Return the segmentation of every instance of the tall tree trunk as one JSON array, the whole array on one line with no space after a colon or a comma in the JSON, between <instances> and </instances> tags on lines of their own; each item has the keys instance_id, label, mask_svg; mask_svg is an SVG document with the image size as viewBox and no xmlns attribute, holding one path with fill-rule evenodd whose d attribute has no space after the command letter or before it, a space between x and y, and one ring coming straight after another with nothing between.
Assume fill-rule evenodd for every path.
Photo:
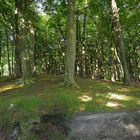
<instances>
[{"instance_id":1,"label":"tall tree trunk","mask_svg":"<svg viewBox=\"0 0 140 140\"><path fill-rule=\"evenodd\" d=\"M34 37L35 41L34 48L34 65L35 69L34 74L36 74L37 61L37 34L35 29Z\"/></svg>"},{"instance_id":2,"label":"tall tree trunk","mask_svg":"<svg viewBox=\"0 0 140 140\"><path fill-rule=\"evenodd\" d=\"M119 50L120 58L122 65L124 73L124 84L127 85L131 83L130 76L127 65L126 57L125 52L124 43L122 35L121 27L119 19L119 14L118 10L119 11L117 7L116 1L114 0L112 0L112 8L113 18L114 26L115 32L114 30L115 34L116 44Z\"/></svg>"},{"instance_id":3,"label":"tall tree trunk","mask_svg":"<svg viewBox=\"0 0 140 140\"><path fill-rule=\"evenodd\" d=\"M32 80L34 65L34 44L35 46L34 32L33 28L32 28L30 24L29 26L29 31L27 34L26 33L28 29L27 29L22 25L26 24L22 21L21 22L21 29L20 38L21 54L22 70L22 79L25 84L29 84L33 81ZM26 39L25 38L26 35Z\"/></svg>"},{"instance_id":4,"label":"tall tree trunk","mask_svg":"<svg viewBox=\"0 0 140 140\"><path fill-rule=\"evenodd\" d=\"M4 42L1 42L0 49L0 76L3 76L4 74L4 69L3 58L3 54Z\"/></svg>"},{"instance_id":5,"label":"tall tree trunk","mask_svg":"<svg viewBox=\"0 0 140 140\"><path fill-rule=\"evenodd\" d=\"M18 3L20 2L15 0L15 3L17 10L16 12L18 13L18 27L19 31L18 29L19 36L17 36L19 40L18 41L20 48L21 65L22 73L22 77L21 82L25 84L29 84L33 82L32 76L33 72L34 64L34 51L35 39L34 30L30 21L27 21L23 16L23 11L25 7L26 9L26 4L24 3ZM27 27L28 25L28 29Z\"/></svg>"},{"instance_id":6,"label":"tall tree trunk","mask_svg":"<svg viewBox=\"0 0 140 140\"><path fill-rule=\"evenodd\" d=\"M77 9L76 12L77 10L76 15L76 41L77 39L76 44L76 53L77 51L76 55L76 59L75 62L76 60L75 65L75 71L76 75L79 75L80 61L79 57L80 58L79 56L81 55L77 55L80 53L80 38L81 40L80 30L81 28L80 27L79 14L79 10L77 5Z\"/></svg>"},{"instance_id":7,"label":"tall tree trunk","mask_svg":"<svg viewBox=\"0 0 140 140\"><path fill-rule=\"evenodd\" d=\"M43 55L44 55L45 65L45 70L46 74L48 74L49 62L49 47L48 44L49 46L48 41L47 29L45 32L45 38L44 43L45 41L44 47L45 49Z\"/></svg>"},{"instance_id":8,"label":"tall tree trunk","mask_svg":"<svg viewBox=\"0 0 140 140\"><path fill-rule=\"evenodd\" d=\"M82 49L81 47L82 55L82 77L86 77L86 51L85 46L86 48L86 41L85 43L86 39L86 33L87 19L87 9L88 7L87 0L84 0L84 11L83 22L83 26L82 41Z\"/></svg>"},{"instance_id":9,"label":"tall tree trunk","mask_svg":"<svg viewBox=\"0 0 140 140\"><path fill-rule=\"evenodd\" d=\"M21 70L21 63L20 50L19 41L19 37L18 36L20 35L16 35L15 38L15 51L14 49L15 57L15 75L16 77L20 77L22 73Z\"/></svg>"},{"instance_id":10,"label":"tall tree trunk","mask_svg":"<svg viewBox=\"0 0 140 140\"><path fill-rule=\"evenodd\" d=\"M30 33L29 38L30 42L29 46L30 44L29 50L29 54L30 58L29 59L30 67L31 75L33 75L35 71L35 66L34 57L35 43L35 30L31 24L29 25L30 27Z\"/></svg>"},{"instance_id":11,"label":"tall tree trunk","mask_svg":"<svg viewBox=\"0 0 140 140\"><path fill-rule=\"evenodd\" d=\"M105 56L104 47L102 43L101 48L101 57L102 55L101 59L101 63L100 74L100 78L103 79L105 78L105 64L104 66L105 60Z\"/></svg>"},{"instance_id":12,"label":"tall tree trunk","mask_svg":"<svg viewBox=\"0 0 140 140\"><path fill-rule=\"evenodd\" d=\"M97 36L96 47L96 52L95 65L95 76L93 76L97 79L99 79L99 57L100 45L98 37Z\"/></svg>"},{"instance_id":13,"label":"tall tree trunk","mask_svg":"<svg viewBox=\"0 0 140 140\"><path fill-rule=\"evenodd\" d=\"M14 48L12 48L12 51L11 58L12 56L11 61L11 72L13 77L14 73Z\"/></svg>"},{"instance_id":14,"label":"tall tree trunk","mask_svg":"<svg viewBox=\"0 0 140 140\"><path fill-rule=\"evenodd\" d=\"M15 0L16 13L15 11L15 35L13 35L14 37L15 47L15 51L14 49L15 53L14 51L15 55L15 75L16 77L20 77L22 73L21 70L21 64L20 49L20 44L19 40L20 42L19 37L19 12L18 5Z\"/></svg>"},{"instance_id":15,"label":"tall tree trunk","mask_svg":"<svg viewBox=\"0 0 140 140\"><path fill-rule=\"evenodd\" d=\"M69 13L68 18L67 33L67 43L66 54L65 69L65 85L68 86L76 86L76 84L74 78L74 69L75 65L76 51L76 27L75 14L75 10L76 0L69 0Z\"/></svg>"},{"instance_id":16,"label":"tall tree trunk","mask_svg":"<svg viewBox=\"0 0 140 140\"><path fill-rule=\"evenodd\" d=\"M114 48L112 47L112 43L111 41L110 48L110 53L109 57L110 63L110 80L114 82L115 81L114 74Z\"/></svg>"},{"instance_id":17,"label":"tall tree trunk","mask_svg":"<svg viewBox=\"0 0 140 140\"><path fill-rule=\"evenodd\" d=\"M6 38L6 42L7 56L7 61L9 74L11 77L11 69L10 58L10 54L9 43L9 39L8 32L9 31L5 30Z\"/></svg>"},{"instance_id":18,"label":"tall tree trunk","mask_svg":"<svg viewBox=\"0 0 140 140\"><path fill-rule=\"evenodd\" d=\"M28 73L27 66L27 62L26 49L25 36L25 32L23 20L20 19L20 33L19 31L20 39L19 44L21 48L20 52L21 58L22 73L22 78L23 82L26 82L27 78L29 74Z\"/></svg>"},{"instance_id":19,"label":"tall tree trunk","mask_svg":"<svg viewBox=\"0 0 140 140\"><path fill-rule=\"evenodd\" d=\"M2 45L1 47L2 43L0 41L0 78L2 75Z\"/></svg>"}]
</instances>

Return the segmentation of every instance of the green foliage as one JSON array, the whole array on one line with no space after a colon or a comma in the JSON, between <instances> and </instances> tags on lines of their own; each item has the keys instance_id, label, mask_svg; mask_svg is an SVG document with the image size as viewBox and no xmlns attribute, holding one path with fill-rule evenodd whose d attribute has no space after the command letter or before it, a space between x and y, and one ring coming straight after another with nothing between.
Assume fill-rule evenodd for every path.
<instances>
[{"instance_id":1,"label":"green foliage","mask_svg":"<svg viewBox=\"0 0 140 140\"><path fill-rule=\"evenodd\" d=\"M36 74L41 74L45 73L50 74L58 74L56 75L64 74L65 68L64 64L65 60L65 53L67 42L67 30L68 2L64 0L52 1L51 0L45 1L44 0L38 1L27 1L23 0L15 2L11 0L0 0L0 28L1 26L0 35L0 43L2 50L2 57L0 65L1 65L1 71L8 71L8 67L3 69L4 66L7 65L7 56L5 47L6 43L5 29L8 30L8 39L10 43L10 57L12 68L12 74L15 75L14 71L15 47L15 38L18 31L16 26L20 24L20 18L22 18L26 21L24 25L26 31L25 36L29 36L29 23L33 26L35 33L34 60L36 72ZM79 70L75 71L76 74L81 76L82 70L82 65L86 65L86 77L91 77L110 80L112 76L112 73L117 76L115 80L121 81L123 77L121 66L121 64L118 60L114 52L116 48L113 35L114 34L113 27L111 4L111 1L87 0L87 8L85 13L85 1L80 0L76 2L76 10L77 38L77 45L76 66ZM119 0L117 3L118 8L119 6L120 22L122 26L123 36L125 44L126 58L128 63L128 67L133 81L138 81L139 79L138 75L139 69L139 55L137 51L139 46L139 0L131 1L123 1ZM83 61L82 54L82 46L85 50L85 62ZM27 46L31 46L32 41L30 36L28 38L29 42L26 42ZM20 13L16 19L17 7ZM83 34L85 29L85 36ZM19 46L19 47L21 51L21 46ZM111 49L115 49L112 52ZM0 75L2 75L6 72L4 72ZM83 17L86 16L86 19ZM114 72L117 71L117 74Z\"/></svg>"}]
</instances>

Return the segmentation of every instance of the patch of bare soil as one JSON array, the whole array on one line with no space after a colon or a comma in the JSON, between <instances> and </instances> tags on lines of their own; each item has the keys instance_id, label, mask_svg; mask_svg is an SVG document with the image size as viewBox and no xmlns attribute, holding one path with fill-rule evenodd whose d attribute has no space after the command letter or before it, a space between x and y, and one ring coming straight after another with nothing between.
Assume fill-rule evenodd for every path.
<instances>
[{"instance_id":1,"label":"patch of bare soil","mask_svg":"<svg viewBox=\"0 0 140 140\"><path fill-rule=\"evenodd\" d=\"M140 140L140 110L138 111L125 111L115 112L99 113L93 114L95 113L79 113L73 116L73 117L70 121L69 126L71 131L69 134L68 139L71 140Z\"/></svg>"},{"instance_id":2,"label":"patch of bare soil","mask_svg":"<svg viewBox=\"0 0 140 140\"><path fill-rule=\"evenodd\" d=\"M66 138L68 134L68 129L66 123L65 116L62 114L45 114L47 115L42 115L40 118L40 122L34 122L33 124L32 131L36 137L37 139L38 140L66 140Z\"/></svg>"},{"instance_id":3,"label":"patch of bare soil","mask_svg":"<svg viewBox=\"0 0 140 140\"><path fill-rule=\"evenodd\" d=\"M27 140L31 140L28 138L33 135L35 136L35 140L66 140L67 138L68 133L69 129L67 128L66 121L64 114L44 114L46 115L41 115L39 120L33 121L30 125L28 131L27 130L25 135L25 131L26 130L23 130L20 123L19 122L15 122L11 128L13 130L9 133L8 134L9 128L8 129L9 125L6 121L1 127L0 125L0 140L23 140L23 138L24 134L25 136L29 135L28 136ZM24 139L25 140L25 137Z\"/></svg>"}]
</instances>

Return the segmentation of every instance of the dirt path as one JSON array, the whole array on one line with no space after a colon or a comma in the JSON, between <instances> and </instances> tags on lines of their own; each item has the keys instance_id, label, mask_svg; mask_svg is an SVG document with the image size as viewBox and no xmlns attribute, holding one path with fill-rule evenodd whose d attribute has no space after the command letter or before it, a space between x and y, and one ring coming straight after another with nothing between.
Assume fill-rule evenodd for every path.
<instances>
[{"instance_id":1,"label":"dirt path","mask_svg":"<svg viewBox=\"0 0 140 140\"><path fill-rule=\"evenodd\" d=\"M90 113L79 113L75 115L74 116L71 120L69 124L71 131L69 135L69 140L140 140L140 110L138 111L129 112L127 111L114 112L104 113L94 113L96 114Z\"/></svg>"}]
</instances>

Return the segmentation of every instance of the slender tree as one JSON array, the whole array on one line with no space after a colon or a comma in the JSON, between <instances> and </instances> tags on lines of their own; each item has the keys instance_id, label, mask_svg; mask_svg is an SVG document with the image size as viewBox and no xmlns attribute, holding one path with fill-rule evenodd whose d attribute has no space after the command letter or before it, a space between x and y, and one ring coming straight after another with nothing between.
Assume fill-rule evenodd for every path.
<instances>
[{"instance_id":1,"label":"slender tree","mask_svg":"<svg viewBox=\"0 0 140 140\"><path fill-rule=\"evenodd\" d=\"M8 32L9 31L5 30L6 38L6 42L7 56L7 61L9 74L11 77L11 68L10 59L10 55L9 42L9 37Z\"/></svg>"},{"instance_id":2,"label":"slender tree","mask_svg":"<svg viewBox=\"0 0 140 140\"><path fill-rule=\"evenodd\" d=\"M88 10L87 12L88 8L88 1L86 0L84 0L84 10L83 21L83 25L82 38L82 42L80 43L82 43L81 47L82 46L81 50L82 52L81 51L82 57L82 77L86 77L86 37L87 23L87 14Z\"/></svg>"},{"instance_id":3,"label":"slender tree","mask_svg":"<svg viewBox=\"0 0 140 140\"><path fill-rule=\"evenodd\" d=\"M126 58L124 44L122 33L121 28L119 17L119 10L118 8L115 0L112 0L112 5L111 3L112 7L113 20L114 26L114 30L115 34L116 46L119 48L116 48L120 51L118 51L120 55L119 54L122 65L124 74L124 84L126 85L131 83L130 76L128 69Z\"/></svg>"},{"instance_id":4,"label":"slender tree","mask_svg":"<svg viewBox=\"0 0 140 140\"><path fill-rule=\"evenodd\" d=\"M2 42L0 40L0 76L2 76Z\"/></svg>"}]
</instances>

